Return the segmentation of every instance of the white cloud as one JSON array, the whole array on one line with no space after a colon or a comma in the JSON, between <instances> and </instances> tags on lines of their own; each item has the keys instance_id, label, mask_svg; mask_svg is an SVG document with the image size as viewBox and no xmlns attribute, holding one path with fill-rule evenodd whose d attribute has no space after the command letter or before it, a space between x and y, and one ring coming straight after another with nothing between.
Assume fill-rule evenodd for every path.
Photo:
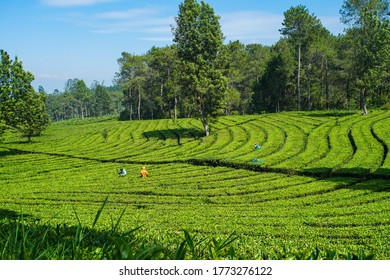
<instances>
[{"instance_id":1,"label":"white cloud","mask_svg":"<svg viewBox=\"0 0 390 280\"><path fill-rule=\"evenodd\" d=\"M146 7L148 8L132 9L124 11L114 11L97 14L94 18L97 19L95 26L95 28L90 32L103 34L133 32L134 33L142 33L155 34L154 38L161 37L165 38L171 34L171 30L170 26L174 23L174 16L162 16L160 8L152 7Z\"/></svg>"},{"instance_id":2,"label":"white cloud","mask_svg":"<svg viewBox=\"0 0 390 280\"><path fill-rule=\"evenodd\" d=\"M107 19L132 19L147 16L153 15L159 12L156 8L140 8L138 9L131 9L124 11L116 11L101 13L97 15L97 17Z\"/></svg>"},{"instance_id":3,"label":"white cloud","mask_svg":"<svg viewBox=\"0 0 390 280\"><path fill-rule=\"evenodd\" d=\"M48 74L42 73L44 74L38 74L37 73L36 78L53 79L64 79L58 76L59 75L52 74Z\"/></svg>"},{"instance_id":4,"label":"white cloud","mask_svg":"<svg viewBox=\"0 0 390 280\"><path fill-rule=\"evenodd\" d=\"M222 30L227 40L239 40L245 43L251 43L272 44L279 40L280 36L279 30L282 26L283 16L256 11L241 11L243 12L238 12L223 14L221 16L221 21L220 21Z\"/></svg>"},{"instance_id":5,"label":"white cloud","mask_svg":"<svg viewBox=\"0 0 390 280\"><path fill-rule=\"evenodd\" d=\"M114 0L41 0L41 3L44 5L56 7L61 7L80 6L88 6L100 3L111 2Z\"/></svg>"},{"instance_id":6,"label":"white cloud","mask_svg":"<svg viewBox=\"0 0 390 280\"><path fill-rule=\"evenodd\" d=\"M139 9L132 9L124 11L114 11L97 14L96 16L99 20L99 25L91 32L103 34L130 32L136 33L151 34L151 36L144 36L139 39L150 41L154 41L167 42L172 41L171 26L175 24L174 16L161 17L161 10L157 7L148 7ZM280 39L280 35L279 30L282 26L283 16L266 13L258 11L244 11L242 12L226 13L221 16L220 24L223 32L227 40L239 40L245 43L253 43L272 44Z\"/></svg>"},{"instance_id":7,"label":"white cloud","mask_svg":"<svg viewBox=\"0 0 390 280\"><path fill-rule=\"evenodd\" d=\"M139 33L158 34L161 36L166 36L166 34L171 34L170 24L173 23L166 19L163 18L150 20L145 19L141 20L127 21L112 23L99 24L97 27L90 32L95 33L106 34L115 33L128 33L126 32Z\"/></svg>"},{"instance_id":8,"label":"white cloud","mask_svg":"<svg viewBox=\"0 0 390 280\"><path fill-rule=\"evenodd\" d=\"M141 40L153 42L162 42L171 43L169 44L173 43L173 39L172 36L168 37L170 36L164 37L159 37L155 36L157 37L144 37L140 38Z\"/></svg>"}]
</instances>

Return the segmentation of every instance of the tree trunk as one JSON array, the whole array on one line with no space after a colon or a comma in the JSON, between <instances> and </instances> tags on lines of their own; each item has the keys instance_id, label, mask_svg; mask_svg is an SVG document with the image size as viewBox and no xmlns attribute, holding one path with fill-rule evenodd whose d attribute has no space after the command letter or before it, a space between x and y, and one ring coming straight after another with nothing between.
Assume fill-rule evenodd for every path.
<instances>
[{"instance_id":1,"label":"tree trunk","mask_svg":"<svg viewBox=\"0 0 390 280\"><path fill-rule=\"evenodd\" d=\"M175 92L174 99L174 119L176 122L177 118L177 96Z\"/></svg>"},{"instance_id":2,"label":"tree trunk","mask_svg":"<svg viewBox=\"0 0 390 280\"><path fill-rule=\"evenodd\" d=\"M207 122L203 119L201 120L204 128L205 135L206 137L210 135L210 130Z\"/></svg>"},{"instance_id":3,"label":"tree trunk","mask_svg":"<svg viewBox=\"0 0 390 280\"><path fill-rule=\"evenodd\" d=\"M164 102L163 99L164 101L163 96L163 83L161 83L160 88L160 98L161 96L160 108L161 112L165 118L164 106L163 105Z\"/></svg>"},{"instance_id":4,"label":"tree trunk","mask_svg":"<svg viewBox=\"0 0 390 280\"><path fill-rule=\"evenodd\" d=\"M199 112L201 113L201 121L204 128L205 135L206 137L210 135L210 129L206 119L204 118L203 111Z\"/></svg>"},{"instance_id":5,"label":"tree trunk","mask_svg":"<svg viewBox=\"0 0 390 280\"><path fill-rule=\"evenodd\" d=\"M131 96L131 88L130 86L128 90L129 98L129 119L131 122L132 118L132 111Z\"/></svg>"},{"instance_id":6,"label":"tree trunk","mask_svg":"<svg viewBox=\"0 0 390 280\"><path fill-rule=\"evenodd\" d=\"M308 84L308 111L311 111L312 109L312 103L311 88L311 83L309 79Z\"/></svg>"},{"instance_id":7,"label":"tree trunk","mask_svg":"<svg viewBox=\"0 0 390 280\"><path fill-rule=\"evenodd\" d=\"M138 96L138 120L141 120L141 90L139 85L138 91L139 95Z\"/></svg>"},{"instance_id":8,"label":"tree trunk","mask_svg":"<svg viewBox=\"0 0 390 280\"><path fill-rule=\"evenodd\" d=\"M366 103L365 88L363 88L360 93L360 109L363 110L363 115L367 115L368 114L367 111Z\"/></svg>"},{"instance_id":9,"label":"tree trunk","mask_svg":"<svg viewBox=\"0 0 390 280\"><path fill-rule=\"evenodd\" d=\"M297 87L298 109L299 112L301 109L301 98L300 85L300 81L301 63L301 43L299 43L298 56L298 72Z\"/></svg>"},{"instance_id":10,"label":"tree trunk","mask_svg":"<svg viewBox=\"0 0 390 280\"><path fill-rule=\"evenodd\" d=\"M81 103L81 114L83 120L84 118L84 112L83 107L83 103Z\"/></svg>"},{"instance_id":11,"label":"tree trunk","mask_svg":"<svg viewBox=\"0 0 390 280\"><path fill-rule=\"evenodd\" d=\"M329 77L328 73L329 75L328 66L328 62L326 59L325 63L326 67L325 70L326 68L325 77L325 85L326 99L327 101L326 102L327 110L329 110L330 105L329 103L330 99L329 82Z\"/></svg>"}]
</instances>

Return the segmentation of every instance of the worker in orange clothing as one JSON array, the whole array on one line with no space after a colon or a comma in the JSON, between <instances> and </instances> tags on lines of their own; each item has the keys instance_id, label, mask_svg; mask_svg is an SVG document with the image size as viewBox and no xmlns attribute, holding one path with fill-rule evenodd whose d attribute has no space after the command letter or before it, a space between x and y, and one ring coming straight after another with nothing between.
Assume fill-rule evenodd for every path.
<instances>
[{"instance_id":1,"label":"worker in orange clothing","mask_svg":"<svg viewBox=\"0 0 390 280\"><path fill-rule=\"evenodd\" d=\"M145 178L149 176L148 172L147 171L145 166L143 166L141 172L140 171L140 176L141 178Z\"/></svg>"}]
</instances>

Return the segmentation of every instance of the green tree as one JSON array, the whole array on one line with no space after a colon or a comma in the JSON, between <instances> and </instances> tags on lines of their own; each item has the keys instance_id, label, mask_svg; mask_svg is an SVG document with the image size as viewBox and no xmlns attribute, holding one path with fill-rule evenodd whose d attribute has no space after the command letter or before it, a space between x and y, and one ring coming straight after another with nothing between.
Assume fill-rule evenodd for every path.
<instances>
[{"instance_id":1,"label":"green tree","mask_svg":"<svg viewBox=\"0 0 390 280\"><path fill-rule=\"evenodd\" d=\"M47 95L47 110L50 117L52 121L58 121L66 119L64 107L65 103L63 99L64 99L62 94L51 94Z\"/></svg>"},{"instance_id":2,"label":"green tree","mask_svg":"<svg viewBox=\"0 0 390 280\"><path fill-rule=\"evenodd\" d=\"M224 102L225 104L224 106L225 114L229 115L239 111L240 107L240 103L241 95L244 95L247 90L246 80L247 76L245 70L247 64L249 60L248 54L245 49L245 45L238 41L233 41L224 46L224 52L226 64L226 68L225 75L228 79L228 85L227 94Z\"/></svg>"},{"instance_id":3,"label":"green tree","mask_svg":"<svg viewBox=\"0 0 390 280\"><path fill-rule=\"evenodd\" d=\"M311 45L318 37L327 32L317 17L312 14L311 16L308 10L304 5L299 5L296 7L292 7L284 13L284 20L282 24L284 27L280 30L281 34L287 37L298 50L298 59L297 82L297 109L301 111L301 78L302 62L306 57L307 52Z\"/></svg>"},{"instance_id":4,"label":"green tree","mask_svg":"<svg viewBox=\"0 0 390 280\"><path fill-rule=\"evenodd\" d=\"M253 98L253 85L258 82L260 78L264 73L270 54L270 48L257 44L253 44L245 45L238 41L233 41L224 46L224 62L226 62L226 67L225 75L228 79L228 88L227 97L225 101L225 114L238 113L243 114L247 114L251 113Z\"/></svg>"},{"instance_id":5,"label":"green tree","mask_svg":"<svg viewBox=\"0 0 390 280\"><path fill-rule=\"evenodd\" d=\"M3 136L7 128L5 121L0 118L0 143L3 139Z\"/></svg>"},{"instance_id":6,"label":"green tree","mask_svg":"<svg viewBox=\"0 0 390 280\"><path fill-rule=\"evenodd\" d=\"M307 61L305 69L304 82L306 90L306 107L308 110L317 109L329 109L332 107L339 107L342 98L339 95L335 87L335 75L337 64L337 59L336 37L328 33L318 38L312 43L307 51Z\"/></svg>"},{"instance_id":7,"label":"green tree","mask_svg":"<svg viewBox=\"0 0 390 280\"><path fill-rule=\"evenodd\" d=\"M246 88L245 92L241 94L241 103L240 105L242 114L252 113L253 105L254 100L253 99L254 92L253 91L253 86L258 83L261 78L264 74L266 70L268 62L271 58L271 47L258 44L250 44L246 46L246 50L248 54L248 60L246 66L243 71L246 73Z\"/></svg>"},{"instance_id":8,"label":"green tree","mask_svg":"<svg viewBox=\"0 0 390 280\"><path fill-rule=\"evenodd\" d=\"M341 20L344 24L348 24L352 27L360 27L364 24L363 15L364 11L373 11L377 15L380 20L384 20L388 17L389 9L389 0L345 0L340 11L341 16Z\"/></svg>"},{"instance_id":9,"label":"green tree","mask_svg":"<svg viewBox=\"0 0 390 280\"><path fill-rule=\"evenodd\" d=\"M93 106L91 89L90 90L82 79L73 78L75 79L68 79L65 85L65 93L64 93L68 100L67 100L71 107L71 118L82 118L87 117L92 115Z\"/></svg>"},{"instance_id":10,"label":"green tree","mask_svg":"<svg viewBox=\"0 0 390 280\"><path fill-rule=\"evenodd\" d=\"M190 96L196 106L197 112L203 126L206 137L210 132L209 122L216 118L223 110L223 100L224 102L227 86L227 79L223 74L222 64L219 56L223 46L223 36L219 22L219 18L214 12L213 8L201 0L200 4L195 0L186 0L179 5L179 12L176 18L176 27L172 28L174 36L174 41L177 45L178 51L178 55L181 60L182 79L181 83L186 95Z\"/></svg>"},{"instance_id":11,"label":"green tree","mask_svg":"<svg viewBox=\"0 0 390 280\"><path fill-rule=\"evenodd\" d=\"M256 83L255 81L253 88L254 92L253 105L254 112L277 112L285 110L292 110L295 108L294 95L294 91L296 86L293 81L295 65L296 66L293 54L294 54L291 44L288 43L286 39L282 39L271 48L271 58L268 60L265 71L261 78Z\"/></svg>"},{"instance_id":12,"label":"green tree","mask_svg":"<svg viewBox=\"0 0 390 280\"><path fill-rule=\"evenodd\" d=\"M91 114L90 113L92 106L92 97L90 89L87 86L83 80L77 80L74 90L72 93L74 97L78 102L78 113L79 117L81 114L81 118L87 117Z\"/></svg>"},{"instance_id":13,"label":"green tree","mask_svg":"<svg viewBox=\"0 0 390 280\"><path fill-rule=\"evenodd\" d=\"M122 104L123 106L123 93L118 85L107 86L106 88L110 95L112 102L113 110L113 114L118 116L123 109Z\"/></svg>"},{"instance_id":14,"label":"green tree","mask_svg":"<svg viewBox=\"0 0 390 280\"><path fill-rule=\"evenodd\" d=\"M30 83L34 80L34 76L29 72L24 71L23 68L22 62L15 58L15 62L11 60L7 52L1 50L0 73L0 110L1 114L0 118L3 124L5 123L7 126L17 130L30 141L32 136L40 136L49 123L49 118L45 108L46 96L44 92L36 93Z\"/></svg>"},{"instance_id":15,"label":"green tree","mask_svg":"<svg viewBox=\"0 0 390 280\"><path fill-rule=\"evenodd\" d=\"M360 104L360 109L362 109L364 114L367 114L367 100L379 99L378 96L386 100L389 96L390 46L389 1L377 0L346 0L340 12L342 16L342 21L351 25L346 35L349 39L351 51L349 58L351 61L350 66L350 70L352 74L354 85L359 94Z\"/></svg>"},{"instance_id":16,"label":"green tree","mask_svg":"<svg viewBox=\"0 0 390 280\"><path fill-rule=\"evenodd\" d=\"M124 101L125 109L121 115L121 119L127 119L132 120L134 112L134 106L137 106L137 118L141 120L141 107L142 97L144 93L145 89L145 84L148 79L148 67L146 57L143 55L134 55L126 52L122 52L122 57L118 59L118 63L120 67L120 72L116 74L117 82L121 87L123 91L124 95Z\"/></svg>"},{"instance_id":17,"label":"green tree","mask_svg":"<svg viewBox=\"0 0 390 280\"><path fill-rule=\"evenodd\" d=\"M155 94L153 96L154 105L158 108L162 117L169 117L176 120L178 115L178 103L179 97L178 74L179 66L176 46L174 45L161 48L154 47L147 53L148 59L148 64L152 72L153 86ZM173 114L171 113L173 108Z\"/></svg>"},{"instance_id":18,"label":"green tree","mask_svg":"<svg viewBox=\"0 0 390 280\"><path fill-rule=\"evenodd\" d=\"M107 89L102 85L98 84L95 89L93 97L94 111L95 116L100 116L109 115L111 111L113 106L113 102L109 93Z\"/></svg>"}]
</instances>

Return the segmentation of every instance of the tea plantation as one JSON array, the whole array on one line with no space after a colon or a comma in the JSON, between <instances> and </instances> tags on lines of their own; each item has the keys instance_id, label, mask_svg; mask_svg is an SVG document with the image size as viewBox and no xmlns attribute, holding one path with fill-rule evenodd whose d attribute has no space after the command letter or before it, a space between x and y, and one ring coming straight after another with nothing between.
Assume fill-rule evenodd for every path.
<instances>
[{"instance_id":1,"label":"tea plantation","mask_svg":"<svg viewBox=\"0 0 390 280\"><path fill-rule=\"evenodd\" d=\"M28 143L14 134L8 134L0 145L0 217L1 229L0 258L89 259L109 258L212 259L226 258L247 259L350 259L359 258L390 259L390 111L375 111L364 117L356 112L294 112L262 115L221 117L213 126L210 137L203 137L200 121L194 119L128 121L120 122L113 118L101 118L65 121L51 124L44 135ZM52 240L66 239L67 230L73 236L69 246L65 243L50 252L36 253ZM146 166L150 176L142 179L138 176L142 166ZM41 241L32 242L41 226L45 229ZM126 168L127 176L121 178L116 172L121 168ZM25 243L32 243L33 248L27 253ZM22 232L22 244L17 242L18 232ZM107 253L109 246L115 253ZM255 144L261 145L260 149L254 149ZM116 233L114 238L106 232Z\"/></svg>"}]
</instances>

